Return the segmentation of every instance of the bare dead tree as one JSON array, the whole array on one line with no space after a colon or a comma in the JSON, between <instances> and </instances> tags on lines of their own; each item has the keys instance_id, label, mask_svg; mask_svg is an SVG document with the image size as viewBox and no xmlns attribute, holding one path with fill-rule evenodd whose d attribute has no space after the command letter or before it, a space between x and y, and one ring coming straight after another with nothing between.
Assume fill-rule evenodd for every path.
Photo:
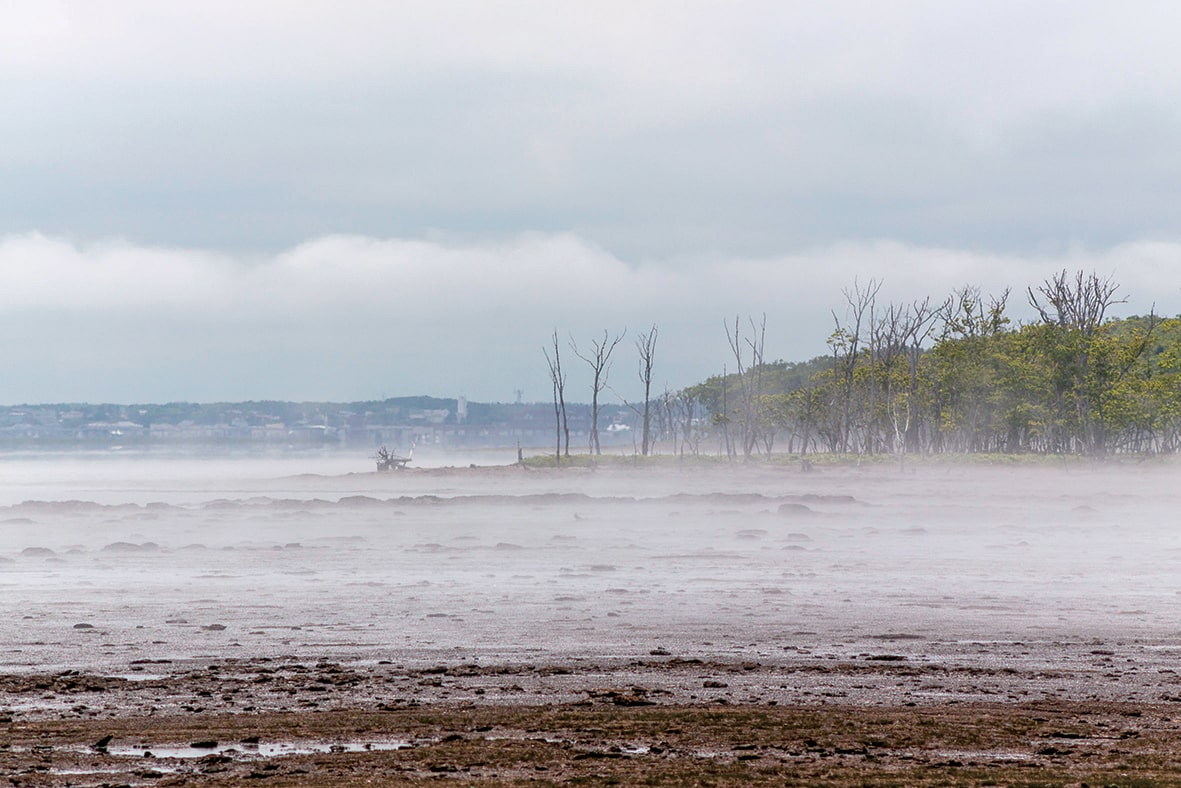
<instances>
[{"instance_id":1,"label":"bare dead tree","mask_svg":"<svg viewBox=\"0 0 1181 788\"><path fill-rule=\"evenodd\" d=\"M918 368L923 345L933 333L940 307L932 308L929 297L919 301L912 302L908 311L909 319L906 329L906 353L909 364L909 388L906 400L906 421L907 427L904 433L903 449L913 452L919 450L920 422L915 416L916 401L919 391Z\"/></svg>"},{"instance_id":2,"label":"bare dead tree","mask_svg":"<svg viewBox=\"0 0 1181 788\"><path fill-rule=\"evenodd\" d=\"M674 452L683 457L687 447L694 456L699 453L702 432L698 423L698 416L702 409L699 394L692 387L672 394L666 389L664 397L665 406L674 441ZM678 423L681 436L678 449L676 436Z\"/></svg>"},{"instance_id":3,"label":"bare dead tree","mask_svg":"<svg viewBox=\"0 0 1181 788\"><path fill-rule=\"evenodd\" d=\"M867 316L867 311L875 301L882 282L872 278L863 289L855 280L852 290L846 289L842 291L847 303L846 318L848 322L844 326L836 313L832 313L836 327L828 342L833 351L834 359L843 380L843 421L837 437L841 453L848 452L852 433L852 403L856 369L862 338L863 324Z\"/></svg>"},{"instance_id":4,"label":"bare dead tree","mask_svg":"<svg viewBox=\"0 0 1181 788\"><path fill-rule=\"evenodd\" d=\"M762 407L766 315L764 313L759 324L749 317L751 335L742 337L740 320L736 316L732 333L727 325L727 339L736 362L740 401L738 405L738 412L742 434L744 456L749 457L753 452L763 426Z\"/></svg>"},{"instance_id":5,"label":"bare dead tree","mask_svg":"<svg viewBox=\"0 0 1181 788\"><path fill-rule=\"evenodd\" d=\"M892 423L894 411L894 369L899 359L904 356L909 322L909 306L889 304L881 316L871 321L870 334L872 348L871 363L881 368L881 383L887 415ZM876 397L872 395L877 384L877 376L871 376L871 412L869 418L869 429L872 441L876 443L878 436ZM883 437L885 451L893 453L897 434L896 426Z\"/></svg>"},{"instance_id":6,"label":"bare dead tree","mask_svg":"<svg viewBox=\"0 0 1181 788\"><path fill-rule=\"evenodd\" d=\"M560 463L563 445L563 434L565 439L565 455L569 457L569 430L564 397L564 390L566 378L561 366L559 341L556 329L552 336L552 358L548 348L543 347L543 352L548 363L553 389L556 426L556 447L555 460Z\"/></svg>"},{"instance_id":7,"label":"bare dead tree","mask_svg":"<svg viewBox=\"0 0 1181 788\"><path fill-rule=\"evenodd\" d=\"M641 450L642 456L648 456L651 446L650 419L651 396L650 394L655 350L658 334L658 326L654 323L649 331L637 337L635 341L636 347L639 354L639 375L644 391L644 399L642 421L642 437Z\"/></svg>"},{"instance_id":8,"label":"bare dead tree","mask_svg":"<svg viewBox=\"0 0 1181 788\"><path fill-rule=\"evenodd\" d=\"M917 439L920 422L915 416L915 400L919 391L918 366L923 344L928 339L935 324L936 315L944 313L944 307L933 308L928 298L903 304L888 304L878 319L871 321L870 334L875 361L881 368L881 385L889 432L884 437L885 449L892 452L905 451L904 440L913 449ZM879 438L878 414L871 410L867 423L868 443L872 447ZM904 359L909 362L909 381L901 394L897 389L900 382L895 371L898 362ZM871 315L874 304L870 301Z\"/></svg>"},{"instance_id":9,"label":"bare dead tree","mask_svg":"<svg viewBox=\"0 0 1181 788\"><path fill-rule=\"evenodd\" d=\"M746 362L744 362L744 343L741 338L739 317L736 316L732 333L727 325L727 340L736 361L736 373L739 389L739 403L736 411L739 417L739 425L742 431L742 444L745 452L749 430L749 402L748 383L746 375ZM723 409L725 420L724 424L728 427L730 420L727 385L728 377L724 367L723 378ZM729 442L729 436L727 431L727 455L732 458L735 454Z\"/></svg>"},{"instance_id":10,"label":"bare dead tree","mask_svg":"<svg viewBox=\"0 0 1181 788\"><path fill-rule=\"evenodd\" d=\"M1103 322L1106 312L1112 305L1125 303L1127 299L1116 299L1119 286L1110 275L1103 279L1093 272L1089 276L1079 269L1072 280L1065 269L1040 285L1035 292L1033 288L1027 288L1029 301L1045 324L1077 329L1089 338Z\"/></svg>"},{"instance_id":11,"label":"bare dead tree","mask_svg":"<svg viewBox=\"0 0 1181 788\"><path fill-rule=\"evenodd\" d=\"M607 385L610 368L610 358L614 350L626 333L626 329L612 339L604 329L602 340L591 340L591 351L583 355L572 336L570 342L571 348L576 355L590 366L593 374L592 391L591 424L589 448L593 454L600 455L601 451L598 428L599 395Z\"/></svg>"},{"instance_id":12,"label":"bare dead tree","mask_svg":"<svg viewBox=\"0 0 1181 788\"><path fill-rule=\"evenodd\" d=\"M869 398L866 431L866 452L871 455L876 454L878 449L877 406L877 363L879 352L879 333L876 318L876 296L870 300L869 307Z\"/></svg>"},{"instance_id":13,"label":"bare dead tree","mask_svg":"<svg viewBox=\"0 0 1181 788\"><path fill-rule=\"evenodd\" d=\"M678 444L678 432L676 423L672 417L674 408L673 395L666 384L664 391L659 396L656 413L658 434L663 437L671 437L672 442L673 454L677 454Z\"/></svg>"},{"instance_id":14,"label":"bare dead tree","mask_svg":"<svg viewBox=\"0 0 1181 788\"><path fill-rule=\"evenodd\" d=\"M728 460L732 460L735 455L731 438L729 427L731 420L729 406L729 378L727 365L723 365L723 370L721 378L722 387L721 396L721 411L713 415L713 425L722 427L722 436Z\"/></svg>"},{"instance_id":15,"label":"bare dead tree","mask_svg":"<svg viewBox=\"0 0 1181 788\"><path fill-rule=\"evenodd\" d=\"M694 426L697 406L697 397L690 389L683 389L674 393L666 386L660 397L657 413L660 434L671 439L673 455L684 455L685 449L690 443L696 430Z\"/></svg>"}]
</instances>

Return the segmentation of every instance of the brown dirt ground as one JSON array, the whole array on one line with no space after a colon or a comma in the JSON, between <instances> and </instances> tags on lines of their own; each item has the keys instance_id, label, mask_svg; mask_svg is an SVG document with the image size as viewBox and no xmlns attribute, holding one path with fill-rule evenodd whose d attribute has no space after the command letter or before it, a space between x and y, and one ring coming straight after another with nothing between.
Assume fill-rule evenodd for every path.
<instances>
[{"instance_id":1,"label":"brown dirt ground","mask_svg":"<svg viewBox=\"0 0 1181 788\"><path fill-rule=\"evenodd\" d=\"M471 688L504 672L460 666L402 672L393 688L389 672L356 672L336 664L270 666L260 663L213 666L140 682L74 673L0 677L0 786L183 786L191 785L350 786L438 781L459 785L571 783L637 785L1009 785L1072 786L1181 784L1181 712L1175 703L1142 704L1046 699L1031 702L902 704L734 702L721 695L706 703L635 684L635 671L620 671L618 685L603 685L602 671L580 678L577 668L541 670L566 680L566 697L583 681L578 700L555 703L523 688L516 699L492 690L487 697L443 695L445 688ZM701 669L671 660L664 669L671 673ZM879 669L887 679L897 667L884 662ZM288 698L281 708L270 702L277 694ZM271 755L266 747L287 746L286 752ZM840 674L862 682L865 672ZM508 678L531 672L517 667Z\"/></svg>"}]
</instances>

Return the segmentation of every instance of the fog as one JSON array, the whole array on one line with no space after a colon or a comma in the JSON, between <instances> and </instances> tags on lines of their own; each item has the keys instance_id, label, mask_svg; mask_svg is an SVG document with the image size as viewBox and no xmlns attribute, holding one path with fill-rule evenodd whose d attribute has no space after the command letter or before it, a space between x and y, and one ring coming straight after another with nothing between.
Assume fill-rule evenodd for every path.
<instances>
[{"instance_id":1,"label":"fog","mask_svg":"<svg viewBox=\"0 0 1181 788\"><path fill-rule=\"evenodd\" d=\"M405 664L636 659L654 653L706 659L845 659L884 651L912 660L1025 661L1054 670L1086 654L1119 652L1145 666L1174 656L1181 601L1175 580L1181 567L1181 539L1175 529L1179 471L1169 465L865 466L801 471L796 465L529 470L511 465L420 468L377 475L364 455L310 455L284 458L32 457L4 461L0 498L0 672L77 668L120 676L144 660L228 659L289 655L353 662L391 660Z\"/></svg>"}]
</instances>

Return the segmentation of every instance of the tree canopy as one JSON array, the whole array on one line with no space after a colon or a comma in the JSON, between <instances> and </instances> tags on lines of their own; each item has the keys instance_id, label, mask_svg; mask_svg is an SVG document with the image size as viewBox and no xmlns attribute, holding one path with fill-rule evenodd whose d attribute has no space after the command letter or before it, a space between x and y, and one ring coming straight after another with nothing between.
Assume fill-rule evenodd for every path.
<instances>
[{"instance_id":1,"label":"tree canopy","mask_svg":"<svg viewBox=\"0 0 1181 788\"><path fill-rule=\"evenodd\" d=\"M934 306L930 299L904 304L879 303L877 281L845 291L848 309L843 319L834 312L835 328L829 338L830 354L806 362L762 361L761 326L750 320L758 343L739 336L740 321L727 328L738 367L664 397L663 430L679 440L680 451L695 451L707 437L734 455L773 451L877 454L956 452L1085 454L1178 452L1181 448L1181 319L1150 316L1111 317L1110 308L1122 302L1116 282L1092 274L1063 272L1024 292L1039 319L1018 325L1007 316L1009 291L990 296L969 285ZM741 355L743 343L754 352Z\"/></svg>"}]
</instances>

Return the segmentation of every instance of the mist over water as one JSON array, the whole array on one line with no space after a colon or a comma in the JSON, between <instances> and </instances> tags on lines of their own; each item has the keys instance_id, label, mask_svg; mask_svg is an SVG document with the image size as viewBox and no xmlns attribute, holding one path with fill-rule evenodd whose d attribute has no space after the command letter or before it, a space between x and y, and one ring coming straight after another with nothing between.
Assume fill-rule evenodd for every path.
<instances>
[{"instance_id":1,"label":"mist over water","mask_svg":"<svg viewBox=\"0 0 1181 788\"><path fill-rule=\"evenodd\" d=\"M207 499L210 492L262 492L300 497L314 493L315 485L308 477L368 474L375 468L373 453L332 449L267 453L262 451L173 453L165 451L16 452L0 453L0 505L11 505L32 500L52 501L79 500L106 503L199 503ZM474 463L484 466L506 465L516 461L515 448L459 452L415 448L413 455L414 468L464 467Z\"/></svg>"},{"instance_id":2,"label":"mist over water","mask_svg":"<svg viewBox=\"0 0 1181 788\"><path fill-rule=\"evenodd\" d=\"M1150 661L1176 652L1181 600L1175 582L1181 563L1178 470L1170 466L899 467L889 465L819 469L752 466L568 469L558 472L509 466L418 469L377 475L366 456L314 455L277 458L38 457L0 462L0 670L26 671L65 666L122 674L136 661L296 655L303 659L504 662L632 658L656 651L686 657L772 660L800 654L841 659L886 651L913 659L987 659L997 654L1053 665L1099 648L1125 648Z\"/></svg>"}]
</instances>

